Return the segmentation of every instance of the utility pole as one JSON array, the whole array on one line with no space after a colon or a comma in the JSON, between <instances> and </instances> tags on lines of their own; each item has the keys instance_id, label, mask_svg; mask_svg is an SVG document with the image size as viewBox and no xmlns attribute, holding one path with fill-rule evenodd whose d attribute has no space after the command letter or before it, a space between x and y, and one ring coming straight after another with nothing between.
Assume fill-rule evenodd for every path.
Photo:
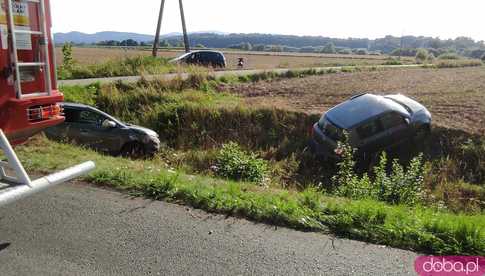
<instances>
[{"instance_id":1,"label":"utility pole","mask_svg":"<svg viewBox=\"0 0 485 276\"><path fill-rule=\"evenodd\" d=\"M186 27L185 15L184 12L182 0L179 0L180 12L182 24L183 30L184 42L185 50L188 54L190 51L190 47L189 40Z\"/></svg>"},{"instance_id":2,"label":"utility pole","mask_svg":"<svg viewBox=\"0 0 485 276\"><path fill-rule=\"evenodd\" d=\"M155 38L154 41L153 49L152 53L153 57L157 57L158 48L160 40L161 25L163 17L164 6L165 4L165 0L162 0L161 3L158 20Z\"/></svg>"}]
</instances>

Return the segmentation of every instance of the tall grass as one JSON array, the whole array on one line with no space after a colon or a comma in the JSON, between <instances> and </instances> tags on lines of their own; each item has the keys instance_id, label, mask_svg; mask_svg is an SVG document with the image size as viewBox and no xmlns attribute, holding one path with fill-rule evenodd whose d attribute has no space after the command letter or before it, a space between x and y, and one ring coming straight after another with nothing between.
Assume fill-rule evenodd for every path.
<instances>
[{"instance_id":1,"label":"tall grass","mask_svg":"<svg viewBox=\"0 0 485 276\"><path fill-rule=\"evenodd\" d=\"M104 78L102 77L132 76L146 74L156 74L173 73L177 71L176 65L169 63L169 60L165 58L144 56L138 56L140 57L124 58L125 59L112 60L101 63L86 65L82 65L74 62L72 65L68 66L63 65L58 68L58 78L62 80L71 79Z\"/></svg>"}]
</instances>

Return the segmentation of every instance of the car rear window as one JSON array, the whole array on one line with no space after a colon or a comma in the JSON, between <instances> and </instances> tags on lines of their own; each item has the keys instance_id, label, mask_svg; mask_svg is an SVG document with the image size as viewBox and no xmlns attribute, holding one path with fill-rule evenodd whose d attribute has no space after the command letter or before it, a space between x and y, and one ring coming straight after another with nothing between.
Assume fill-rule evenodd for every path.
<instances>
[{"instance_id":1,"label":"car rear window","mask_svg":"<svg viewBox=\"0 0 485 276\"><path fill-rule=\"evenodd\" d=\"M375 135L383 131L383 129L381 125L378 120L372 120L360 126L356 129L358 134L361 139L366 139Z\"/></svg>"},{"instance_id":2,"label":"car rear window","mask_svg":"<svg viewBox=\"0 0 485 276\"><path fill-rule=\"evenodd\" d=\"M337 141L343 140L344 136L344 134L343 129L342 129L338 127L327 119L323 117L319 123L320 127L327 137L331 138L332 140Z\"/></svg>"},{"instance_id":3,"label":"car rear window","mask_svg":"<svg viewBox=\"0 0 485 276\"><path fill-rule=\"evenodd\" d=\"M386 130L406 124L405 123L404 118L400 115L396 113L393 112L382 115L380 118L380 121L384 130Z\"/></svg>"}]
</instances>

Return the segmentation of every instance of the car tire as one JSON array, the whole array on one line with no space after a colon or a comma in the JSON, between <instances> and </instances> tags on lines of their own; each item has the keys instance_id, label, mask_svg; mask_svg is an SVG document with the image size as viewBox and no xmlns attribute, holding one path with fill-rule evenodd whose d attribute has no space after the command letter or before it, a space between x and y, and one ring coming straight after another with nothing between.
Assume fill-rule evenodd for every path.
<instances>
[{"instance_id":1,"label":"car tire","mask_svg":"<svg viewBox=\"0 0 485 276\"><path fill-rule=\"evenodd\" d=\"M138 142L132 142L134 143L129 143L124 146L122 148L120 153L122 157L129 158L138 159L143 158L147 155L146 150L144 145Z\"/></svg>"}]
</instances>

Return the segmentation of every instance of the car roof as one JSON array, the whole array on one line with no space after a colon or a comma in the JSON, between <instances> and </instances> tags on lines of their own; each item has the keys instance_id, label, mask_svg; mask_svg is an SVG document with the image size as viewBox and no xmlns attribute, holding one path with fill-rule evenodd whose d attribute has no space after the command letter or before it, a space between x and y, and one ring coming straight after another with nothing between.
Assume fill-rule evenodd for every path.
<instances>
[{"instance_id":1,"label":"car roof","mask_svg":"<svg viewBox=\"0 0 485 276\"><path fill-rule=\"evenodd\" d=\"M224 54L220 51L212 50L197 50L195 51L191 51L191 53L211 53Z\"/></svg>"},{"instance_id":2,"label":"car roof","mask_svg":"<svg viewBox=\"0 0 485 276\"><path fill-rule=\"evenodd\" d=\"M80 108L81 109L87 108L88 109L94 109L96 108L87 105L78 103L63 102L59 104L64 107Z\"/></svg>"},{"instance_id":3,"label":"car roof","mask_svg":"<svg viewBox=\"0 0 485 276\"><path fill-rule=\"evenodd\" d=\"M338 105L327 112L325 116L333 123L342 128L347 129L351 129L360 123L366 120L384 113L393 111L401 114L405 116L410 116L409 111L402 105L394 101L383 96L368 94L361 94L350 99Z\"/></svg>"}]
</instances>

